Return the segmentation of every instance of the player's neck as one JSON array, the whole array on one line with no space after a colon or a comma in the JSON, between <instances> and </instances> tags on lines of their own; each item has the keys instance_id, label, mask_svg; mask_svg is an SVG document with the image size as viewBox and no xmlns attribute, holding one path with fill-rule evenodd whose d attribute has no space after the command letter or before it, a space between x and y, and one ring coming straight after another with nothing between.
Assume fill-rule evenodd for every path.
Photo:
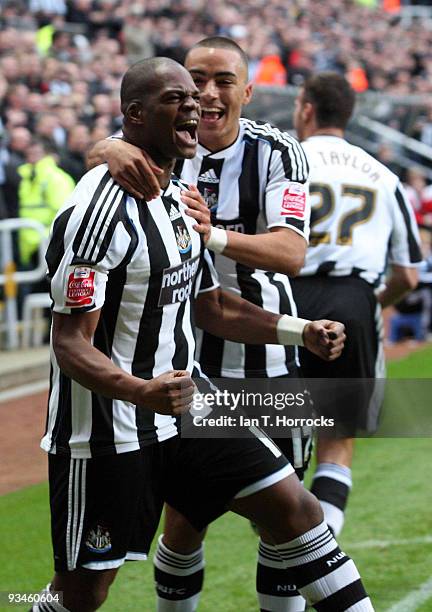
<instances>
[{"instance_id":1,"label":"player's neck","mask_svg":"<svg viewBox=\"0 0 432 612\"><path fill-rule=\"evenodd\" d=\"M239 135L240 127L239 123L226 134L222 136L218 133L214 132L208 133L201 131L198 135L199 144L204 147L208 151L215 153L227 149L236 142Z\"/></svg>"},{"instance_id":2,"label":"player's neck","mask_svg":"<svg viewBox=\"0 0 432 612\"><path fill-rule=\"evenodd\" d=\"M318 128L314 130L309 134L308 133L307 137L316 136L332 136L342 138L344 138L344 130L340 128L334 127L326 127L324 128Z\"/></svg>"},{"instance_id":3,"label":"player's neck","mask_svg":"<svg viewBox=\"0 0 432 612\"><path fill-rule=\"evenodd\" d=\"M147 152L153 161L164 172L160 175L157 175L157 179L161 188L164 189L168 186L176 160L172 158L167 158L163 156L157 148L147 145L129 133L124 125L123 132L123 139Z\"/></svg>"}]
</instances>

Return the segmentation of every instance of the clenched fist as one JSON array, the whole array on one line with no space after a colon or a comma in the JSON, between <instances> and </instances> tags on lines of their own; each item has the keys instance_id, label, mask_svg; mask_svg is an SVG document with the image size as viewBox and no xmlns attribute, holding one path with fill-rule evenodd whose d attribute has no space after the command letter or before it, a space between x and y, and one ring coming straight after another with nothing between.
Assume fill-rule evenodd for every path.
<instances>
[{"instance_id":1,"label":"clenched fist","mask_svg":"<svg viewBox=\"0 0 432 612\"><path fill-rule=\"evenodd\" d=\"M187 412L190 408L192 403L195 390L194 382L187 371L170 371L146 382L140 387L136 401L136 405L165 415L178 416Z\"/></svg>"},{"instance_id":2,"label":"clenched fist","mask_svg":"<svg viewBox=\"0 0 432 612\"><path fill-rule=\"evenodd\" d=\"M303 335L304 346L309 350L326 361L332 361L338 358L342 352L346 336L344 332L345 328L342 323L328 320L319 320L308 323L304 328Z\"/></svg>"}]
</instances>

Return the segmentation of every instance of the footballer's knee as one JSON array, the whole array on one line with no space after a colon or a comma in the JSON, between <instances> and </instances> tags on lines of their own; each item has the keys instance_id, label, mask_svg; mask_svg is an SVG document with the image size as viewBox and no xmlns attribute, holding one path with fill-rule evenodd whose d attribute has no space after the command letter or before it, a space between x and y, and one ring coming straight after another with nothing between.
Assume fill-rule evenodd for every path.
<instances>
[{"instance_id":1,"label":"footballer's knee","mask_svg":"<svg viewBox=\"0 0 432 612\"><path fill-rule=\"evenodd\" d=\"M287 496L283 502L285 509L280 515L280 524L276 530L273 529L273 536L277 544L299 536L313 528L322 522L323 518L323 513L320 505L316 497L302 486L299 486L294 493Z\"/></svg>"},{"instance_id":2,"label":"footballer's knee","mask_svg":"<svg viewBox=\"0 0 432 612\"><path fill-rule=\"evenodd\" d=\"M165 510L165 520L164 533L162 538L163 544L173 551L182 554L190 554L200 547L205 536L206 530L200 531L196 530L186 518L179 512L167 504Z\"/></svg>"},{"instance_id":3,"label":"footballer's knee","mask_svg":"<svg viewBox=\"0 0 432 612\"><path fill-rule=\"evenodd\" d=\"M282 543L299 536L319 524L323 519L323 514L318 501L313 495L302 486L297 477L294 474L271 486L248 497L233 500L230 505L230 509L237 513L250 519L276 543Z\"/></svg>"},{"instance_id":4,"label":"footballer's knee","mask_svg":"<svg viewBox=\"0 0 432 612\"><path fill-rule=\"evenodd\" d=\"M92 612L100 608L108 596L109 588L113 581L118 569L98 571L79 569L72 572L59 573L55 575L53 582L53 590L63 592L63 604L65 608L71 612Z\"/></svg>"}]
</instances>

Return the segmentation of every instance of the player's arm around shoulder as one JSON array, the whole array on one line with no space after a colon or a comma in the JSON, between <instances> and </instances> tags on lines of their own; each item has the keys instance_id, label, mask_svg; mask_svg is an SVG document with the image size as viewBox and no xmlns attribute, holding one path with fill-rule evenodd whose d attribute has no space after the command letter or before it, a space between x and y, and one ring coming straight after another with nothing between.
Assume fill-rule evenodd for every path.
<instances>
[{"instance_id":1,"label":"player's arm around shoulder","mask_svg":"<svg viewBox=\"0 0 432 612\"><path fill-rule=\"evenodd\" d=\"M123 188L135 198L149 201L158 196L160 192L160 187L156 175L161 174L162 170L157 166L146 152L132 144L126 142L120 137L113 137L99 141L87 152L86 161L87 169L91 169L103 163L107 163L110 172L115 181L119 183Z\"/></svg>"}]
</instances>

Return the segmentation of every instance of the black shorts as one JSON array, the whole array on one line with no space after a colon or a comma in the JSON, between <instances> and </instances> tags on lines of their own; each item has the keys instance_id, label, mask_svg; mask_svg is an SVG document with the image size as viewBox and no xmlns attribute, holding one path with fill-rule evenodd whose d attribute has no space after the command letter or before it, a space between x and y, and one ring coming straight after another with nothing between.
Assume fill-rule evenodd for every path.
<instances>
[{"instance_id":1,"label":"black shorts","mask_svg":"<svg viewBox=\"0 0 432 612\"><path fill-rule=\"evenodd\" d=\"M188 519L191 524L199 531L227 511L227 506L232 499L248 496L276 483L295 472L281 451L263 432L261 437L227 439L223 438L181 438L176 456L165 476L165 500Z\"/></svg>"},{"instance_id":2,"label":"black shorts","mask_svg":"<svg viewBox=\"0 0 432 612\"><path fill-rule=\"evenodd\" d=\"M292 466L300 481L302 481L309 465L313 448L313 431L311 427L302 427L290 428L285 437L280 437L272 434L272 430L266 429L266 432L269 436L281 450ZM290 374L274 377L257 377L246 379L225 378L221 379L211 378L212 384L217 388L237 393L247 386L248 381L253 383L253 390L249 386L249 390L258 391L257 382L259 378L260 387L259 391L264 394L268 391L274 391L274 381L276 381L280 392L284 389L284 381L287 381L287 390L293 393L299 392L308 394L302 381L302 374L295 364L290 366ZM313 407L311 402L309 405L305 405L304 414L297 414L289 414L286 416L307 417L312 416ZM248 409L244 407L243 414L248 417ZM202 392L208 392L205 387ZM257 416L254 412L253 416Z\"/></svg>"},{"instance_id":3,"label":"black shorts","mask_svg":"<svg viewBox=\"0 0 432 612\"><path fill-rule=\"evenodd\" d=\"M49 454L49 473L52 538L55 570L59 572L72 570L79 566L89 569L110 569L121 566L124 561L145 559L158 526L163 505L163 496L158 487L158 474L164 470L158 444L152 444L138 451L86 459L72 459L63 455ZM175 445L175 439L164 443L165 447Z\"/></svg>"},{"instance_id":4,"label":"black shorts","mask_svg":"<svg viewBox=\"0 0 432 612\"><path fill-rule=\"evenodd\" d=\"M337 379L369 379L362 382L339 384L334 381L329 381L328 386L331 392L326 392L324 380L322 389L318 393L316 386L312 392L313 405L319 413L327 417L334 417L337 425L336 430L340 435L353 436L360 431L372 432L377 429L382 398L375 390L373 378L385 378L385 366L382 341L382 326L381 311L372 286L361 278L349 277L310 276L292 279L292 288L299 315L310 320L325 319L335 320L344 323L347 339L341 356L333 362L325 362L304 348L300 348L300 356L301 368L304 378Z\"/></svg>"},{"instance_id":5,"label":"black shorts","mask_svg":"<svg viewBox=\"0 0 432 612\"><path fill-rule=\"evenodd\" d=\"M280 481L293 473L293 468L273 442L263 432L261 437L234 439L188 439L177 436L163 442L150 445L138 451L89 459L74 459L61 455L49 455L49 473L52 538L56 572L70 571L78 567L99 570L119 567L124 561L145 559L158 526L164 501L182 513L197 530L202 530L211 522L226 512L229 502L234 498L250 495Z\"/></svg>"}]
</instances>

